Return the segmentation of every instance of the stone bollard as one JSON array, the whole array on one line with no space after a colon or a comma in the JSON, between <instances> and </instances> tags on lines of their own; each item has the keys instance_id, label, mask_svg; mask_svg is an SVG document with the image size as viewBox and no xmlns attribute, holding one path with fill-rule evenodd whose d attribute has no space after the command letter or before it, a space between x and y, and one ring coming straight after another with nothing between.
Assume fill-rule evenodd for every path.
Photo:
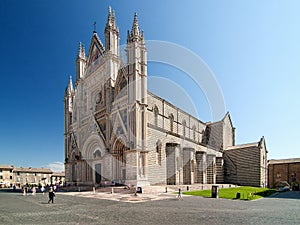
<instances>
[{"instance_id":1,"label":"stone bollard","mask_svg":"<svg viewBox=\"0 0 300 225\"><path fill-rule=\"evenodd\" d=\"M93 187L93 192L95 195L95 187Z\"/></svg>"}]
</instances>

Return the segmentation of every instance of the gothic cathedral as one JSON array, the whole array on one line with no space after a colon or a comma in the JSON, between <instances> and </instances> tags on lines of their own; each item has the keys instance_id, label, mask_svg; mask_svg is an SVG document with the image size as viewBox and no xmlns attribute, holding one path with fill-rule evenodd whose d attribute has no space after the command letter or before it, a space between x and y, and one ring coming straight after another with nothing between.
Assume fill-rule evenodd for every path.
<instances>
[{"instance_id":1,"label":"gothic cathedral","mask_svg":"<svg viewBox=\"0 0 300 225\"><path fill-rule=\"evenodd\" d=\"M83 44L80 43L76 62L76 77L75 88L71 77L64 98L64 119L65 163L66 183L70 185L100 185L104 182L111 182L138 186L153 185L175 185L201 183L205 184L224 183L232 183L241 185L266 186L267 174L266 166L267 156L265 141L263 137L257 142L235 146L235 130L228 112L221 121L205 123L147 90L147 51L144 38L144 33L140 31L137 15L134 15L132 30L127 32L126 55L126 61L120 55L120 38L114 11L109 8L107 22L104 32L105 42L104 46L95 30L93 33L87 57Z\"/></svg>"}]
</instances>

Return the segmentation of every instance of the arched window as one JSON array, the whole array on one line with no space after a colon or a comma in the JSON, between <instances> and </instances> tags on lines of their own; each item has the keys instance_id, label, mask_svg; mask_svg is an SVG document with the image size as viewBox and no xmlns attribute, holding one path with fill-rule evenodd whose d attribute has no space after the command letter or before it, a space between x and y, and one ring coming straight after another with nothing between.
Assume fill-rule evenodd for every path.
<instances>
[{"instance_id":1,"label":"arched window","mask_svg":"<svg viewBox=\"0 0 300 225\"><path fill-rule=\"evenodd\" d=\"M158 126L158 114L159 112L157 106L155 106L153 112L154 110L154 125L157 126Z\"/></svg>"},{"instance_id":2,"label":"arched window","mask_svg":"<svg viewBox=\"0 0 300 225\"><path fill-rule=\"evenodd\" d=\"M123 89L127 86L127 81L125 77L123 75L122 78L120 85L120 91Z\"/></svg>"},{"instance_id":3,"label":"arched window","mask_svg":"<svg viewBox=\"0 0 300 225\"><path fill-rule=\"evenodd\" d=\"M170 114L169 118L170 122L170 131L173 132L173 128L174 118L173 114Z\"/></svg>"},{"instance_id":4,"label":"arched window","mask_svg":"<svg viewBox=\"0 0 300 225\"><path fill-rule=\"evenodd\" d=\"M95 159L101 158L101 151L100 150L96 150L93 155Z\"/></svg>"},{"instance_id":5,"label":"arched window","mask_svg":"<svg viewBox=\"0 0 300 225\"><path fill-rule=\"evenodd\" d=\"M193 140L196 140L196 129L195 124L192 129L193 133Z\"/></svg>"},{"instance_id":6,"label":"arched window","mask_svg":"<svg viewBox=\"0 0 300 225\"><path fill-rule=\"evenodd\" d=\"M185 138L186 134L186 122L187 121L183 120L182 125L182 134Z\"/></svg>"},{"instance_id":7,"label":"arched window","mask_svg":"<svg viewBox=\"0 0 300 225\"><path fill-rule=\"evenodd\" d=\"M161 140L157 140L156 145L156 151L158 164L161 165L161 160L162 162L161 158L162 160L162 144Z\"/></svg>"}]
</instances>

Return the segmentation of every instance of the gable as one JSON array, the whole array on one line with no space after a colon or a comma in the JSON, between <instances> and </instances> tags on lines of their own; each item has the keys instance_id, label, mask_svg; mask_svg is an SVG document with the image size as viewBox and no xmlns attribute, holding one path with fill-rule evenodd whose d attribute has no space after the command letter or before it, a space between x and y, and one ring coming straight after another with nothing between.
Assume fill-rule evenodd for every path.
<instances>
[{"instance_id":1,"label":"gable","mask_svg":"<svg viewBox=\"0 0 300 225\"><path fill-rule=\"evenodd\" d=\"M232 122L231 117L229 113L230 112L227 112L223 119L224 123L226 124L230 127L232 128L230 129L234 128Z\"/></svg>"},{"instance_id":2,"label":"gable","mask_svg":"<svg viewBox=\"0 0 300 225\"><path fill-rule=\"evenodd\" d=\"M98 37L97 33L94 33L93 37L92 38L88 54L87 64L88 66L92 64L97 64L98 61L99 63L99 59L104 57L104 53L105 49L104 49L103 45Z\"/></svg>"}]
</instances>

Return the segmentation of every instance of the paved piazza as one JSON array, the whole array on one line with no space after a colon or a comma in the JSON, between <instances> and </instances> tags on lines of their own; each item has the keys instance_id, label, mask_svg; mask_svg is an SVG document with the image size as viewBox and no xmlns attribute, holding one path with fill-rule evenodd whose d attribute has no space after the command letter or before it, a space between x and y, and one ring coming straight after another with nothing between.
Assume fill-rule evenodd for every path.
<instances>
[{"instance_id":1,"label":"paved piazza","mask_svg":"<svg viewBox=\"0 0 300 225\"><path fill-rule=\"evenodd\" d=\"M39 193L35 196L30 195L24 196L20 193L12 193L0 192L0 224L174 224L283 224L299 224L300 218L300 194L297 192L287 192L276 195L271 198L267 198L254 201L249 201L217 199L189 196L183 196L183 200L176 200L176 195L172 194L140 195L137 198L132 195L124 195L99 193L95 194L90 192L70 193L56 193L55 204L48 204L48 194L43 195Z\"/></svg>"}]
</instances>

